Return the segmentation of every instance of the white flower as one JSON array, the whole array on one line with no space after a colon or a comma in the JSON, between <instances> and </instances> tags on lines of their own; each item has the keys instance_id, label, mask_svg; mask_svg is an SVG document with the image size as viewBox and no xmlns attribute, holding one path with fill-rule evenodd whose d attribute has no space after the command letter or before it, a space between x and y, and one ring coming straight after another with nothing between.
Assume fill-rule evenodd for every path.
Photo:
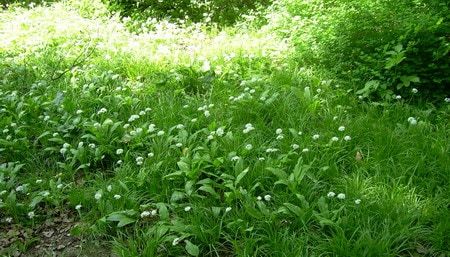
<instances>
[{"instance_id":1,"label":"white flower","mask_svg":"<svg viewBox=\"0 0 450 257\"><path fill-rule=\"evenodd\" d=\"M292 144L291 146L293 150L295 150L299 149L300 146L297 144Z\"/></svg>"},{"instance_id":2,"label":"white flower","mask_svg":"<svg viewBox=\"0 0 450 257\"><path fill-rule=\"evenodd\" d=\"M258 160L260 161L264 161L266 159L263 157L259 157Z\"/></svg>"},{"instance_id":3,"label":"white flower","mask_svg":"<svg viewBox=\"0 0 450 257\"><path fill-rule=\"evenodd\" d=\"M78 115L84 112L81 110L77 110L76 113Z\"/></svg>"},{"instance_id":4,"label":"white flower","mask_svg":"<svg viewBox=\"0 0 450 257\"><path fill-rule=\"evenodd\" d=\"M63 188L63 184L61 183L57 185L58 190L59 189Z\"/></svg>"},{"instance_id":5,"label":"white flower","mask_svg":"<svg viewBox=\"0 0 450 257\"><path fill-rule=\"evenodd\" d=\"M96 200L97 200L101 199L102 195L101 191L97 191L95 194L95 196L94 196Z\"/></svg>"},{"instance_id":6,"label":"white flower","mask_svg":"<svg viewBox=\"0 0 450 257\"><path fill-rule=\"evenodd\" d=\"M309 149L307 148L305 148L301 151L304 153L309 152Z\"/></svg>"},{"instance_id":7,"label":"white flower","mask_svg":"<svg viewBox=\"0 0 450 257\"><path fill-rule=\"evenodd\" d=\"M63 146L63 148L69 148L70 146L70 144L66 143L64 143Z\"/></svg>"},{"instance_id":8,"label":"white flower","mask_svg":"<svg viewBox=\"0 0 450 257\"><path fill-rule=\"evenodd\" d=\"M155 131L156 127L156 125L154 124L150 124L148 128L148 132L150 133Z\"/></svg>"},{"instance_id":9,"label":"white flower","mask_svg":"<svg viewBox=\"0 0 450 257\"><path fill-rule=\"evenodd\" d=\"M331 198L335 196L336 194L334 192L330 191L327 195L327 197Z\"/></svg>"},{"instance_id":10,"label":"white flower","mask_svg":"<svg viewBox=\"0 0 450 257\"><path fill-rule=\"evenodd\" d=\"M177 237L177 238L174 239L172 243L173 247L174 246L178 245L181 240L181 239Z\"/></svg>"},{"instance_id":11,"label":"white flower","mask_svg":"<svg viewBox=\"0 0 450 257\"><path fill-rule=\"evenodd\" d=\"M207 109L208 108L207 105L205 105L200 107L196 110L200 111L203 111Z\"/></svg>"},{"instance_id":12,"label":"white flower","mask_svg":"<svg viewBox=\"0 0 450 257\"><path fill-rule=\"evenodd\" d=\"M264 198L265 201L270 201L272 197L270 196L272 195L265 195Z\"/></svg>"},{"instance_id":13,"label":"white flower","mask_svg":"<svg viewBox=\"0 0 450 257\"><path fill-rule=\"evenodd\" d=\"M129 119L128 118L128 122L132 122L140 118L140 116L138 115L131 115Z\"/></svg>"},{"instance_id":14,"label":"white flower","mask_svg":"<svg viewBox=\"0 0 450 257\"><path fill-rule=\"evenodd\" d=\"M281 128L277 128L279 129L276 129L276 134L279 135L283 133L281 132L283 132Z\"/></svg>"},{"instance_id":15,"label":"white flower","mask_svg":"<svg viewBox=\"0 0 450 257\"><path fill-rule=\"evenodd\" d=\"M145 112L150 112L152 109L148 107L145 109Z\"/></svg>"},{"instance_id":16,"label":"white flower","mask_svg":"<svg viewBox=\"0 0 450 257\"><path fill-rule=\"evenodd\" d=\"M155 209L151 211L151 216L153 216L157 215L157 210Z\"/></svg>"},{"instance_id":17,"label":"white flower","mask_svg":"<svg viewBox=\"0 0 450 257\"><path fill-rule=\"evenodd\" d=\"M450 98L448 97L447 96L444 100L445 102L450 103Z\"/></svg>"},{"instance_id":18,"label":"white flower","mask_svg":"<svg viewBox=\"0 0 450 257\"><path fill-rule=\"evenodd\" d=\"M408 120L408 122L412 125L416 125L417 124L417 120L413 117L409 117Z\"/></svg>"},{"instance_id":19,"label":"white flower","mask_svg":"<svg viewBox=\"0 0 450 257\"><path fill-rule=\"evenodd\" d=\"M320 135L318 134L314 134L316 135L313 135L312 139L315 140L319 139Z\"/></svg>"},{"instance_id":20,"label":"white flower","mask_svg":"<svg viewBox=\"0 0 450 257\"><path fill-rule=\"evenodd\" d=\"M343 200L345 199L346 195L343 193L339 193L337 196L338 199Z\"/></svg>"},{"instance_id":21,"label":"white flower","mask_svg":"<svg viewBox=\"0 0 450 257\"><path fill-rule=\"evenodd\" d=\"M277 140L281 140L284 139L284 136L281 134L276 137Z\"/></svg>"},{"instance_id":22,"label":"white flower","mask_svg":"<svg viewBox=\"0 0 450 257\"><path fill-rule=\"evenodd\" d=\"M397 95L396 94L395 99L400 100L402 98L401 95Z\"/></svg>"},{"instance_id":23,"label":"white flower","mask_svg":"<svg viewBox=\"0 0 450 257\"><path fill-rule=\"evenodd\" d=\"M330 139L334 142L338 141L340 139L337 137L333 137Z\"/></svg>"},{"instance_id":24,"label":"white flower","mask_svg":"<svg viewBox=\"0 0 450 257\"><path fill-rule=\"evenodd\" d=\"M245 147L246 150L251 150L253 148L252 144L247 144Z\"/></svg>"},{"instance_id":25,"label":"white flower","mask_svg":"<svg viewBox=\"0 0 450 257\"><path fill-rule=\"evenodd\" d=\"M221 127L216 130L216 134L220 137L222 137L224 134L224 129L225 128Z\"/></svg>"},{"instance_id":26,"label":"white flower","mask_svg":"<svg viewBox=\"0 0 450 257\"><path fill-rule=\"evenodd\" d=\"M183 144L181 143L177 143L175 146L179 148L183 146Z\"/></svg>"},{"instance_id":27,"label":"white flower","mask_svg":"<svg viewBox=\"0 0 450 257\"><path fill-rule=\"evenodd\" d=\"M258 201L261 201L262 199L261 195L260 197L259 195L257 198Z\"/></svg>"},{"instance_id":28,"label":"white flower","mask_svg":"<svg viewBox=\"0 0 450 257\"><path fill-rule=\"evenodd\" d=\"M107 112L107 109L106 108L102 108L96 113L99 115Z\"/></svg>"},{"instance_id":29,"label":"white flower","mask_svg":"<svg viewBox=\"0 0 450 257\"><path fill-rule=\"evenodd\" d=\"M157 132L157 136L163 136L165 134L164 130L161 130Z\"/></svg>"},{"instance_id":30,"label":"white flower","mask_svg":"<svg viewBox=\"0 0 450 257\"><path fill-rule=\"evenodd\" d=\"M78 148L82 148L84 144L84 142L79 142L78 144Z\"/></svg>"},{"instance_id":31,"label":"white flower","mask_svg":"<svg viewBox=\"0 0 450 257\"><path fill-rule=\"evenodd\" d=\"M0 196L1 196L7 193L7 192L8 191L4 190L0 192Z\"/></svg>"},{"instance_id":32,"label":"white flower","mask_svg":"<svg viewBox=\"0 0 450 257\"><path fill-rule=\"evenodd\" d=\"M144 111L140 111L139 114L141 116L145 115L147 113Z\"/></svg>"},{"instance_id":33,"label":"white flower","mask_svg":"<svg viewBox=\"0 0 450 257\"><path fill-rule=\"evenodd\" d=\"M194 119L191 119L192 124L193 123L197 122L198 119L196 118L192 118Z\"/></svg>"},{"instance_id":34,"label":"white flower","mask_svg":"<svg viewBox=\"0 0 450 257\"><path fill-rule=\"evenodd\" d=\"M80 210L82 207L82 205L80 204L76 205L75 208L76 210Z\"/></svg>"},{"instance_id":35,"label":"white flower","mask_svg":"<svg viewBox=\"0 0 450 257\"><path fill-rule=\"evenodd\" d=\"M137 157L135 160L137 165L139 165L139 166L143 164L143 162L144 158L142 157Z\"/></svg>"},{"instance_id":36,"label":"white flower","mask_svg":"<svg viewBox=\"0 0 450 257\"><path fill-rule=\"evenodd\" d=\"M90 146L89 147L93 149L97 146L93 143L92 143L88 145Z\"/></svg>"},{"instance_id":37,"label":"white flower","mask_svg":"<svg viewBox=\"0 0 450 257\"><path fill-rule=\"evenodd\" d=\"M140 214L141 218L144 218L149 216L152 214L148 211L144 211Z\"/></svg>"},{"instance_id":38,"label":"white flower","mask_svg":"<svg viewBox=\"0 0 450 257\"><path fill-rule=\"evenodd\" d=\"M345 142L346 141L350 141L352 138L351 137L347 135L347 136L344 137Z\"/></svg>"},{"instance_id":39,"label":"white flower","mask_svg":"<svg viewBox=\"0 0 450 257\"><path fill-rule=\"evenodd\" d=\"M345 131L345 126L341 126L337 129L342 132L343 131Z\"/></svg>"},{"instance_id":40,"label":"white flower","mask_svg":"<svg viewBox=\"0 0 450 257\"><path fill-rule=\"evenodd\" d=\"M154 154L155 153L151 152L146 155L150 158L154 156Z\"/></svg>"},{"instance_id":41,"label":"white flower","mask_svg":"<svg viewBox=\"0 0 450 257\"><path fill-rule=\"evenodd\" d=\"M56 137L60 134L56 132L51 135L54 137Z\"/></svg>"},{"instance_id":42,"label":"white flower","mask_svg":"<svg viewBox=\"0 0 450 257\"><path fill-rule=\"evenodd\" d=\"M24 186L22 185L18 186L17 186L15 190L18 192L20 192L24 190Z\"/></svg>"},{"instance_id":43,"label":"white flower","mask_svg":"<svg viewBox=\"0 0 450 257\"><path fill-rule=\"evenodd\" d=\"M231 159L231 161L236 161L240 160L240 157L238 156L233 156Z\"/></svg>"},{"instance_id":44,"label":"white flower","mask_svg":"<svg viewBox=\"0 0 450 257\"><path fill-rule=\"evenodd\" d=\"M179 124L175 126L177 127L175 128L180 129L184 129L185 126L183 124Z\"/></svg>"},{"instance_id":45,"label":"white flower","mask_svg":"<svg viewBox=\"0 0 450 257\"><path fill-rule=\"evenodd\" d=\"M122 149L117 149L116 152L117 155L119 155L123 153L125 151Z\"/></svg>"},{"instance_id":46,"label":"white flower","mask_svg":"<svg viewBox=\"0 0 450 257\"><path fill-rule=\"evenodd\" d=\"M303 135L303 133L304 132L300 131L299 130L298 135L302 136L300 135Z\"/></svg>"},{"instance_id":47,"label":"white flower","mask_svg":"<svg viewBox=\"0 0 450 257\"><path fill-rule=\"evenodd\" d=\"M31 212L27 212L29 213L27 214L30 219L33 219L35 215L35 214L32 210Z\"/></svg>"},{"instance_id":48,"label":"white flower","mask_svg":"<svg viewBox=\"0 0 450 257\"><path fill-rule=\"evenodd\" d=\"M210 67L210 62L207 60L205 60L202 65L201 70L202 72L206 72L210 70L211 66Z\"/></svg>"},{"instance_id":49,"label":"white flower","mask_svg":"<svg viewBox=\"0 0 450 257\"><path fill-rule=\"evenodd\" d=\"M209 136L208 134L207 140L213 140L214 138L214 136L210 134Z\"/></svg>"},{"instance_id":50,"label":"white flower","mask_svg":"<svg viewBox=\"0 0 450 257\"><path fill-rule=\"evenodd\" d=\"M225 213L227 213L231 211L233 209L231 207L228 207L225 209Z\"/></svg>"},{"instance_id":51,"label":"white flower","mask_svg":"<svg viewBox=\"0 0 450 257\"><path fill-rule=\"evenodd\" d=\"M130 124L126 123L128 124L124 124L123 128L126 129L130 127Z\"/></svg>"},{"instance_id":52,"label":"white flower","mask_svg":"<svg viewBox=\"0 0 450 257\"><path fill-rule=\"evenodd\" d=\"M243 132L244 134L248 133L253 130L255 129L252 124L248 123L249 124L246 124L244 129Z\"/></svg>"},{"instance_id":53,"label":"white flower","mask_svg":"<svg viewBox=\"0 0 450 257\"><path fill-rule=\"evenodd\" d=\"M210 112L207 110L204 111L204 116L207 117L211 116L210 115Z\"/></svg>"},{"instance_id":54,"label":"white flower","mask_svg":"<svg viewBox=\"0 0 450 257\"><path fill-rule=\"evenodd\" d=\"M418 89L414 88L413 87L411 91L413 91L411 92L415 94L418 93Z\"/></svg>"},{"instance_id":55,"label":"white flower","mask_svg":"<svg viewBox=\"0 0 450 257\"><path fill-rule=\"evenodd\" d=\"M119 165L120 165L124 162L122 160L118 160L117 163Z\"/></svg>"},{"instance_id":56,"label":"white flower","mask_svg":"<svg viewBox=\"0 0 450 257\"><path fill-rule=\"evenodd\" d=\"M190 206L186 206L184 209L185 212L189 212L192 208Z\"/></svg>"},{"instance_id":57,"label":"white flower","mask_svg":"<svg viewBox=\"0 0 450 257\"><path fill-rule=\"evenodd\" d=\"M187 105L183 105L184 110L185 109L189 108L189 105L185 104Z\"/></svg>"},{"instance_id":58,"label":"white flower","mask_svg":"<svg viewBox=\"0 0 450 257\"><path fill-rule=\"evenodd\" d=\"M361 203L361 199L356 199L355 202L356 205L359 205Z\"/></svg>"},{"instance_id":59,"label":"white flower","mask_svg":"<svg viewBox=\"0 0 450 257\"><path fill-rule=\"evenodd\" d=\"M113 124L114 122L110 119L109 118L107 119L103 122L103 124L108 126Z\"/></svg>"},{"instance_id":60,"label":"white flower","mask_svg":"<svg viewBox=\"0 0 450 257\"><path fill-rule=\"evenodd\" d=\"M7 217L6 219L5 217L5 222L10 223L12 223L13 220L12 217Z\"/></svg>"},{"instance_id":61,"label":"white flower","mask_svg":"<svg viewBox=\"0 0 450 257\"><path fill-rule=\"evenodd\" d=\"M338 116L334 116L333 119L334 121L338 119Z\"/></svg>"},{"instance_id":62,"label":"white flower","mask_svg":"<svg viewBox=\"0 0 450 257\"><path fill-rule=\"evenodd\" d=\"M266 153L273 153L279 151L278 149L274 148L268 148L267 150L266 148Z\"/></svg>"},{"instance_id":63,"label":"white flower","mask_svg":"<svg viewBox=\"0 0 450 257\"><path fill-rule=\"evenodd\" d=\"M116 200L119 200L121 197L122 196L117 194L113 196Z\"/></svg>"},{"instance_id":64,"label":"white flower","mask_svg":"<svg viewBox=\"0 0 450 257\"><path fill-rule=\"evenodd\" d=\"M110 192L112 191L112 185L108 185L107 187L107 191Z\"/></svg>"},{"instance_id":65,"label":"white flower","mask_svg":"<svg viewBox=\"0 0 450 257\"><path fill-rule=\"evenodd\" d=\"M42 179L38 179L34 182L38 184L39 184L43 182L43 180Z\"/></svg>"}]
</instances>

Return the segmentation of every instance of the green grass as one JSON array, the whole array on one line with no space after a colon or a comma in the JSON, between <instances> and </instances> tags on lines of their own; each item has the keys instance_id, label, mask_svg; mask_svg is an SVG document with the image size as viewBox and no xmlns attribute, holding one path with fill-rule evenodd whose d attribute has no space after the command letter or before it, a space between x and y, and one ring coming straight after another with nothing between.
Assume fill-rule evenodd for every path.
<instances>
[{"instance_id":1,"label":"green grass","mask_svg":"<svg viewBox=\"0 0 450 257\"><path fill-rule=\"evenodd\" d=\"M221 30L203 24L176 25L163 20L143 24L139 34L127 29L127 22L109 14L100 2L89 5L81 1L70 1L28 9L17 7L0 11L0 164L0 231L9 231L12 224L33 229L50 219L48 210L59 210L75 218L78 224L71 234L90 240L105 243L119 256L449 256L450 219L448 214L450 175L449 104L410 106L412 99L402 99L382 106L361 101L328 71L297 61L298 41L307 36L289 37L284 29L294 19L282 8L273 8L266 14L267 24L262 26L248 20ZM26 255L34 243L23 242L21 250ZM0 248L0 255L13 255L12 248Z\"/></svg>"}]
</instances>

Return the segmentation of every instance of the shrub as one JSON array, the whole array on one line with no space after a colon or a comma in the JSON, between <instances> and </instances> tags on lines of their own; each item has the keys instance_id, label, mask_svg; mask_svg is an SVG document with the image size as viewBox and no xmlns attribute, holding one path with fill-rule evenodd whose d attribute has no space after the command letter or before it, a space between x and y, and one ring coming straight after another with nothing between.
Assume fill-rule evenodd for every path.
<instances>
[{"instance_id":1,"label":"shrub","mask_svg":"<svg viewBox=\"0 0 450 257\"><path fill-rule=\"evenodd\" d=\"M295 15L299 15L308 29L306 33L310 33L310 38L298 40L299 58L309 64L316 64L327 69L331 70L350 85L357 85L355 89L360 96L387 100L399 95L405 96L412 93L411 88L416 87L421 95L429 100L442 100L449 92L448 85L450 81L450 19L449 4L436 1L419 0L413 1L388 1L384 0L368 1L334 1L316 0L307 2L287 1L288 10ZM310 50L303 45L311 45L316 46Z\"/></svg>"},{"instance_id":2,"label":"shrub","mask_svg":"<svg viewBox=\"0 0 450 257\"><path fill-rule=\"evenodd\" d=\"M120 11L124 16L139 17L148 17L165 18L169 17L175 19L187 19L195 22L204 21L211 21L219 24L228 25L232 24L240 18L241 14L257 9L258 6L270 4L271 0L216 0L212 1L186 0L175 0L171 1L165 0L106 0L112 10Z\"/></svg>"}]
</instances>

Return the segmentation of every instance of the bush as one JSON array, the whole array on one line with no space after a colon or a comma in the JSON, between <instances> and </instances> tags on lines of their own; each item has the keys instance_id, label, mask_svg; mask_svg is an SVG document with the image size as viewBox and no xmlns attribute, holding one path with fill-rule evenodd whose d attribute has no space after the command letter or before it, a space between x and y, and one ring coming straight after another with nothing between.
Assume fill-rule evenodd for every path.
<instances>
[{"instance_id":1,"label":"bush","mask_svg":"<svg viewBox=\"0 0 450 257\"><path fill-rule=\"evenodd\" d=\"M120 11L124 16L137 17L148 17L165 18L169 17L175 19L187 19L195 22L204 21L209 21L224 25L228 25L232 24L240 18L241 14L257 9L258 6L270 4L271 0L218 0L210 1L188 0L106 0L112 10Z\"/></svg>"},{"instance_id":2,"label":"bush","mask_svg":"<svg viewBox=\"0 0 450 257\"><path fill-rule=\"evenodd\" d=\"M305 50L304 41L299 40L299 58L306 59L309 64L317 64L335 73L344 81L351 85L357 85L355 89L360 96L387 100L399 95L406 96L412 93L412 87L416 88L421 95L429 100L442 100L449 94L450 70L450 17L449 4L438 1L417 0L413 1L405 0L401 1L373 0L336 1L315 0L308 3L292 1L288 4L288 10L293 14L305 18L311 35L306 44L315 46L314 51Z\"/></svg>"}]
</instances>

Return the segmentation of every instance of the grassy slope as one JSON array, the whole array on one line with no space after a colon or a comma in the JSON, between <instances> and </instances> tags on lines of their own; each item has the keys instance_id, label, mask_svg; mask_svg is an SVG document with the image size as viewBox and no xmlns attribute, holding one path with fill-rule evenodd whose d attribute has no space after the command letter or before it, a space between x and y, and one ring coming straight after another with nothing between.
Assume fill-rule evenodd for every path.
<instances>
[{"instance_id":1,"label":"grassy slope","mask_svg":"<svg viewBox=\"0 0 450 257\"><path fill-rule=\"evenodd\" d=\"M108 18L87 8L57 4L51 7L40 7L30 10L17 9L0 13L0 82L1 116L0 163L16 162L0 169L0 227L9 227L5 219L12 216L13 222L31 227L43 222L49 209L67 210L82 220L76 232L112 242L113 250L121 256L178 256L195 252L196 247L185 249L188 240L199 247L200 255L275 256L390 256L424 254L448 254L449 216L449 148L448 105L440 109L410 107L405 99L386 107L375 107L359 102L322 73L308 67L300 68L290 57L294 47L279 35L293 21L282 12L270 17L268 25L258 29L238 28L209 32L202 25L179 27L164 22L150 24L148 32L137 34L129 33L116 18ZM326 197L329 191L346 194L344 200ZM157 215L142 217L141 213L157 209ZM416 117L418 125L409 125L407 117ZM255 128L248 133L242 132L249 122ZM156 124L156 132L147 132L150 123ZM118 220L131 223L117 229ZM32 220L26 216L31 210L36 215ZM135 122L128 119L142 111ZM138 165L138 157L143 157L143 165ZM182 239L177 245L172 244L177 237ZM83 205L79 211L74 210L77 204ZM64 142L71 145L62 151ZM14 172L19 163L25 165ZM282 140L276 132L280 127ZM224 135L216 132L223 127ZM102 198L94 199L97 192Z\"/></svg>"}]
</instances>

